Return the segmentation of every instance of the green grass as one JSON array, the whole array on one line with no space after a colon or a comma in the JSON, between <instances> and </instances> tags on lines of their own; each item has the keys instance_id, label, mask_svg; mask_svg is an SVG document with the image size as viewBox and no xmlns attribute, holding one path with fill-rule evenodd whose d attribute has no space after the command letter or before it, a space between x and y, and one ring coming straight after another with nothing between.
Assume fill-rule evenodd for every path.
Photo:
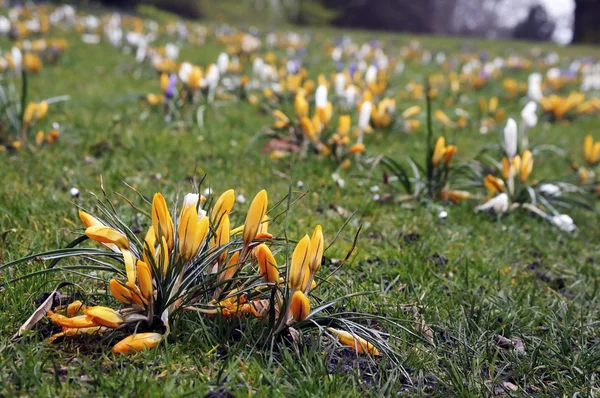
<instances>
[{"instance_id":1,"label":"green grass","mask_svg":"<svg viewBox=\"0 0 600 398\"><path fill-rule=\"evenodd\" d=\"M367 180L367 171L352 170L344 175L348 187L339 189L330 177L337 167L325 159L271 161L261 153L261 145L247 146L251 138L272 119L247 103L220 103L207 107L204 128L167 126L156 113L140 118L147 109L131 97L160 89L156 75L106 44L89 46L69 35L70 46L58 65L46 67L29 81L31 100L68 93L72 100L51 107L47 122L56 121L63 125L59 143L35 151L23 150L15 154L0 153L0 232L8 231L4 244L4 261L65 245L82 231L73 202L88 209L95 201L86 191L100 193L98 176L102 176L107 192L129 193L122 180L149 197L160 190L170 199L191 190L191 179L205 176L216 194L232 187L248 199L265 187L273 201L283 198L291 184L295 197L308 190L307 196L291 209L286 233L295 240L319 222L329 243L346 218L327 209L333 204L358 213L326 256L341 259L350 247L359 225L363 225L357 252L324 290L326 296L363 290L382 293L346 300L343 308L398 318L414 332L414 308L432 330L435 344L428 344L401 329L388 331L399 337L398 347L408 379L385 358L375 363L333 349L330 341L311 334L308 343L271 353L268 347L251 348L258 331L239 334L236 324L224 325L189 313L172 326L180 331L157 349L129 358L113 355L109 348L116 338L108 336L102 340L73 339L51 346L44 341L49 322L43 321L38 331L15 343L9 338L35 308L34 301L44 292L51 291L64 276L41 277L6 286L0 295L0 396L201 396L212 391L237 396L491 396L504 381L518 386L517 396L597 395L600 366L598 276L600 253L598 216L580 211L571 214L579 227L574 235L562 233L536 217L518 213L499 219L474 214L472 203L448 207L449 217L440 221L436 206L411 208L373 202L368 188L376 183L385 191L379 169ZM566 126L544 123L531 132L531 143L552 143L565 149L574 159L579 159L584 135L599 131L598 118L585 118ZM409 136L386 130L367 137L368 154L399 155L424 151L424 129ZM474 131L435 130L459 146L458 161L473 157L482 145L497 142L495 134L484 136ZM536 160L533 176L538 179L569 174L568 162L548 156ZM202 48L184 47L181 59L207 65L222 49L211 42ZM405 73L392 80L395 95L410 79L421 80L436 68L408 64ZM471 41L472 46L503 55L509 47L524 54L530 43ZM456 52L464 46L463 39L417 38L427 48ZM90 301L111 301L97 292L106 286L87 282L78 289ZM500 348L495 342L495 335L521 339L526 352ZM111 195L124 219L146 223L126 203ZM35 261L22 269L1 271L0 282L44 266ZM597 49L577 47L555 50L566 56L598 55ZM523 102L500 99L509 116L518 116ZM318 58L310 73L332 70L330 62ZM500 83L492 81L480 95L502 94ZM382 35L388 43L406 43L412 37ZM329 38L343 34L334 30L315 30L318 37ZM480 94L468 94L465 108L473 110ZM78 200L69 195L72 186L83 192ZM356 31L359 41L377 35ZM415 102L399 101L400 111ZM282 219L272 229L283 232ZM301 179L304 189L295 188Z\"/></svg>"}]
</instances>

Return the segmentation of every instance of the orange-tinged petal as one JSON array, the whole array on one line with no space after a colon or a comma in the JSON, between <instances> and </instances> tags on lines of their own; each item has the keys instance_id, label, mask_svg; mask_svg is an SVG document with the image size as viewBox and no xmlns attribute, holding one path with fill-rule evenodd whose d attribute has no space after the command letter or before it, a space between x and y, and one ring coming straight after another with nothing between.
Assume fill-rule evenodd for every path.
<instances>
[{"instance_id":1,"label":"orange-tinged petal","mask_svg":"<svg viewBox=\"0 0 600 398\"><path fill-rule=\"evenodd\" d=\"M161 193L156 193L153 198L152 207L152 222L155 235L157 241L161 241L161 237L165 237L169 250L173 250L174 240L174 228L172 219L165 200Z\"/></svg>"},{"instance_id":2,"label":"orange-tinged petal","mask_svg":"<svg viewBox=\"0 0 600 398\"><path fill-rule=\"evenodd\" d=\"M236 251L231 257L228 262L228 263L223 272L222 280L226 280L231 279L234 275L236 270L238 269L239 265L238 266L239 261L240 251Z\"/></svg>"},{"instance_id":3,"label":"orange-tinged petal","mask_svg":"<svg viewBox=\"0 0 600 398\"><path fill-rule=\"evenodd\" d=\"M276 261L269 247L265 244L260 244L256 249L256 254L260 271L263 278L267 283L276 283L279 279L279 273Z\"/></svg>"},{"instance_id":4,"label":"orange-tinged petal","mask_svg":"<svg viewBox=\"0 0 600 398\"><path fill-rule=\"evenodd\" d=\"M130 306L133 302L132 296L132 292L126 287L115 279L111 279L109 283L109 289L114 298L118 301L122 303Z\"/></svg>"},{"instance_id":5,"label":"orange-tinged petal","mask_svg":"<svg viewBox=\"0 0 600 398\"><path fill-rule=\"evenodd\" d=\"M102 333L108 330L106 327L100 326L91 326L93 327L79 328L66 328L61 332L53 335L49 337L48 342L53 343L57 339L64 336L69 336L82 335L86 334L87 335L91 335L95 334Z\"/></svg>"},{"instance_id":6,"label":"orange-tinged petal","mask_svg":"<svg viewBox=\"0 0 600 398\"><path fill-rule=\"evenodd\" d=\"M250 244L255 239L263 219L266 214L268 205L268 198L266 190L261 190L255 197L250 205L244 225L243 236L243 241L246 246Z\"/></svg>"},{"instance_id":7,"label":"orange-tinged petal","mask_svg":"<svg viewBox=\"0 0 600 398\"><path fill-rule=\"evenodd\" d=\"M152 332L147 333L138 333L134 335L129 336L118 342L113 348L113 353L128 354L132 352L137 352L156 347L159 344L163 337L161 334Z\"/></svg>"},{"instance_id":8,"label":"orange-tinged petal","mask_svg":"<svg viewBox=\"0 0 600 398\"><path fill-rule=\"evenodd\" d=\"M331 328L327 328L328 331L337 336L337 337L342 344L347 346L353 349L357 352L362 354L364 353L368 353L374 356L379 356L381 355L378 349L360 336L356 336L348 332L335 329Z\"/></svg>"},{"instance_id":9,"label":"orange-tinged petal","mask_svg":"<svg viewBox=\"0 0 600 398\"><path fill-rule=\"evenodd\" d=\"M98 325L85 315L76 316L72 317L67 317L63 315L49 311L48 316L52 322L64 328L84 328L96 326Z\"/></svg>"},{"instance_id":10,"label":"orange-tinged petal","mask_svg":"<svg viewBox=\"0 0 600 398\"><path fill-rule=\"evenodd\" d=\"M100 221L94 217L87 213L81 210L80 209L78 213L81 220L84 224L86 227L97 226L103 226L104 224Z\"/></svg>"},{"instance_id":11,"label":"orange-tinged petal","mask_svg":"<svg viewBox=\"0 0 600 398\"><path fill-rule=\"evenodd\" d=\"M446 166L449 166L450 160L451 162L452 157L457 151L457 147L454 145L450 145L445 148L444 158L444 162Z\"/></svg>"},{"instance_id":12,"label":"orange-tinged petal","mask_svg":"<svg viewBox=\"0 0 600 398\"><path fill-rule=\"evenodd\" d=\"M218 224L221 219L225 214L229 214L231 211L235 202L235 194L233 189L231 189L226 191L218 198L213 207L211 214L211 224L215 225Z\"/></svg>"},{"instance_id":13,"label":"orange-tinged petal","mask_svg":"<svg viewBox=\"0 0 600 398\"><path fill-rule=\"evenodd\" d=\"M133 255L131 251L127 250L122 250L121 252L122 254L125 266L127 279L129 283L135 283L136 277L136 269L135 271L136 260Z\"/></svg>"},{"instance_id":14,"label":"orange-tinged petal","mask_svg":"<svg viewBox=\"0 0 600 398\"><path fill-rule=\"evenodd\" d=\"M122 249L128 249L129 243L125 235L118 231L112 228L106 226L98 225L94 225L86 228L85 234L91 239L97 242L102 243L109 244L113 244Z\"/></svg>"},{"instance_id":15,"label":"orange-tinged petal","mask_svg":"<svg viewBox=\"0 0 600 398\"><path fill-rule=\"evenodd\" d=\"M322 258L324 249L324 239L321 225L317 225L314 230L310 241L309 252L309 265L310 271L314 274L318 271L321 265Z\"/></svg>"},{"instance_id":16,"label":"orange-tinged petal","mask_svg":"<svg viewBox=\"0 0 600 398\"><path fill-rule=\"evenodd\" d=\"M593 163L592 161L593 153L593 149L594 143L592 135L587 135L584 140L584 141L583 151L584 161L589 164Z\"/></svg>"},{"instance_id":17,"label":"orange-tinged petal","mask_svg":"<svg viewBox=\"0 0 600 398\"><path fill-rule=\"evenodd\" d=\"M225 214L222 218L217 229L213 238L212 243L215 249L225 246L230 242L230 223L228 214ZM218 261L221 265L225 260L227 256L227 250L223 250L219 256Z\"/></svg>"},{"instance_id":18,"label":"orange-tinged petal","mask_svg":"<svg viewBox=\"0 0 600 398\"><path fill-rule=\"evenodd\" d=\"M445 153L445 141L444 137L439 137L436 142L432 158L432 163L434 167L437 167L440 161L444 155Z\"/></svg>"},{"instance_id":19,"label":"orange-tinged petal","mask_svg":"<svg viewBox=\"0 0 600 398\"><path fill-rule=\"evenodd\" d=\"M297 291L293 294L290 309L292 315L296 321L301 322L305 320L308 316L310 312L310 303L308 298L302 291Z\"/></svg>"},{"instance_id":20,"label":"orange-tinged petal","mask_svg":"<svg viewBox=\"0 0 600 398\"><path fill-rule=\"evenodd\" d=\"M505 186L504 181L491 175L487 175L484 180L484 187L488 190L490 194L500 193L505 191Z\"/></svg>"},{"instance_id":21,"label":"orange-tinged petal","mask_svg":"<svg viewBox=\"0 0 600 398\"><path fill-rule=\"evenodd\" d=\"M67 316L70 317L76 316L74 315L81 310L83 310L84 306L83 303L79 300L75 300L67 306Z\"/></svg>"},{"instance_id":22,"label":"orange-tinged petal","mask_svg":"<svg viewBox=\"0 0 600 398\"><path fill-rule=\"evenodd\" d=\"M527 180L532 170L533 166L533 162L534 162L532 154L529 150L527 150L522 154L521 161L521 171L520 178L523 183Z\"/></svg>"},{"instance_id":23,"label":"orange-tinged petal","mask_svg":"<svg viewBox=\"0 0 600 398\"><path fill-rule=\"evenodd\" d=\"M138 260L136 269L138 282L142 296L148 301L152 295L153 290L152 281L152 274L151 267L145 262Z\"/></svg>"},{"instance_id":24,"label":"orange-tinged petal","mask_svg":"<svg viewBox=\"0 0 600 398\"><path fill-rule=\"evenodd\" d=\"M123 317L119 313L109 307L99 306L94 307L88 307L84 309L85 315L98 326L105 326L111 328L116 328L120 326L123 322Z\"/></svg>"},{"instance_id":25,"label":"orange-tinged petal","mask_svg":"<svg viewBox=\"0 0 600 398\"><path fill-rule=\"evenodd\" d=\"M289 280L291 288L296 289L300 289L303 283L305 270L309 268L310 259L309 255L310 239L308 235L305 235L297 244L292 255L291 265L289 275Z\"/></svg>"},{"instance_id":26,"label":"orange-tinged petal","mask_svg":"<svg viewBox=\"0 0 600 398\"><path fill-rule=\"evenodd\" d=\"M360 153L364 153L365 149L365 145L362 143L354 143L349 149L349 153L353 154Z\"/></svg>"}]
</instances>

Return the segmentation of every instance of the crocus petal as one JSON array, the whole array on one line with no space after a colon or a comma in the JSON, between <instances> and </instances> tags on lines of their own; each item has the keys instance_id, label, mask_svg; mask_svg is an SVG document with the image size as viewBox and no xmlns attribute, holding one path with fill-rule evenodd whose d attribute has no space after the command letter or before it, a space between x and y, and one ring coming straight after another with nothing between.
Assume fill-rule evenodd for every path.
<instances>
[{"instance_id":1,"label":"crocus petal","mask_svg":"<svg viewBox=\"0 0 600 398\"><path fill-rule=\"evenodd\" d=\"M310 312L310 304L309 300L304 293L300 291L297 291L293 294L290 309L292 315L296 321L301 322L305 320L308 316Z\"/></svg>"},{"instance_id":2,"label":"crocus petal","mask_svg":"<svg viewBox=\"0 0 600 398\"><path fill-rule=\"evenodd\" d=\"M308 269L310 261L309 253L310 239L308 235L305 235L297 244L292 255L291 265L289 275L289 280L291 288L296 289L300 289L302 285L304 277L304 272Z\"/></svg>"},{"instance_id":3,"label":"crocus petal","mask_svg":"<svg viewBox=\"0 0 600 398\"><path fill-rule=\"evenodd\" d=\"M108 307L98 306L93 307L88 307L84 309L84 312L87 317L94 322L95 325L101 326L105 326L111 328L116 328L120 326L123 322L123 317L119 313L112 309Z\"/></svg>"},{"instance_id":4,"label":"crocus petal","mask_svg":"<svg viewBox=\"0 0 600 398\"><path fill-rule=\"evenodd\" d=\"M266 190L261 190L255 197L250 205L244 225L243 236L244 245L248 245L255 239L261 223L267 211L268 203L268 198Z\"/></svg>"},{"instance_id":5,"label":"crocus petal","mask_svg":"<svg viewBox=\"0 0 600 398\"><path fill-rule=\"evenodd\" d=\"M128 354L134 352L142 351L148 349L156 347L159 344L163 337L161 334L157 333L149 332L151 333L138 333L134 335L129 336L118 342L113 348L113 353Z\"/></svg>"},{"instance_id":6,"label":"crocus petal","mask_svg":"<svg viewBox=\"0 0 600 398\"><path fill-rule=\"evenodd\" d=\"M374 356L379 356L381 355L378 349L370 343L361 337L352 334L345 331L338 330L333 328L327 328L327 330L336 336L342 344L347 346L353 349L357 352L362 354L364 353L368 353Z\"/></svg>"},{"instance_id":7,"label":"crocus petal","mask_svg":"<svg viewBox=\"0 0 600 398\"><path fill-rule=\"evenodd\" d=\"M267 283L274 283L278 281L279 277L279 273L276 261L269 247L265 244L260 244L256 249L256 254L260 271L263 278Z\"/></svg>"}]
</instances>

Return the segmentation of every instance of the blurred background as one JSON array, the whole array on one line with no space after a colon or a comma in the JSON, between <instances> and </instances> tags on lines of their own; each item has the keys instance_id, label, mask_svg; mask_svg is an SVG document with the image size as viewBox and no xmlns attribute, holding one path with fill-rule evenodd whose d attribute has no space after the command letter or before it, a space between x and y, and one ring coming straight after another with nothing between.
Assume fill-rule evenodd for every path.
<instances>
[{"instance_id":1,"label":"blurred background","mask_svg":"<svg viewBox=\"0 0 600 398\"><path fill-rule=\"evenodd\" d=\"M600 0L378 0L100 0L106 5L129 8L147 5L173 12L184 18L218 20L242 24L253 24L277 26L284 24L303 25L312 25L321 27L332 26L347 28L409 32L420 34L454 35L500 39L512 38L537 41L554 41L561 44L576 43L600 43ZM88 1L74 1L80 4Z\"/></svg>"}]
</instances>

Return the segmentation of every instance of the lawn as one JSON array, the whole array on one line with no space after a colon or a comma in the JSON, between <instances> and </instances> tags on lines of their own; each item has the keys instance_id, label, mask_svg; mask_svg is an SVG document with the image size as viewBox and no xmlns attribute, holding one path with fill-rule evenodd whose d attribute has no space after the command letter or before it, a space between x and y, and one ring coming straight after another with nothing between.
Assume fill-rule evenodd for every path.
<instances>
[{"instance_id":1,"label":"lawn","mask_svg":"<svg viewBox=\"0 0 600 398\"><path fill-rule=\"evenodd\" d=\"M160 111L141 103L140 96L161 90L156 72L106 43L85 44L75 32L56 32L68 39L69 47L58 62L29 77L29 96L32 101L65 94L71 99L51 106L46 122L55 121L61 125L59 141L50 145L0 153L0 224L2 263L66 245L83 232L76 206L93 210L95 199L88 191L101 195L100 180L120 215L130 224L146 228L149 222L115 193L136 197L124 182L148 198L161 191L169 203L188 192L206 176L200 191L209 186L217 194L232 188L249 202L260 189L267 189L272 204L290 194L298 201L270 227L275 235L285 234L294 242L321 223L327 246L341 229L339 237L325 255L323 266L329 273L348 252L360 227L357 249L319 294L331 299L354 291L370 293L340 301L339 311L363 312L396 319L396 326L386 329L395 339L400 366L385 355L380 358L360 356L315 333L308 333L301 344L280 344L277 349L255 341L260 334L260 323L220 322L191 312L177 319L171 328L179 330L156 348L131 356L114 355L108 348L120 338L110 334L101 338L67 339L51 345L46 340L53 326L45 319L21 340L10 338L40 303L40 297L66 278L77 282L62 293L81 295L87 302L115 304L104 283L63 273L42 275L10 284L6 281L46 267L40 260L0 271L0 396L347 396L573 396L594 396L600 390L599 297L600 232L597 213L579 210L570 213L578 229L568 234L532 214L516 213L501 217L474 213L474 202L413 204L373 200L374 193L388 193L381 169L351 167L343 171L331 160L311 154L305 159L295 154L275 161L262 152L264 141L252 139L274 120L270 113L237 97L205 105L204 124L165 123ZM361 44L377 37L391 53L415 39L426 49L454 54L468 48L489 53L489 58L514 52L530 58L531 43L498 42L314 29L305 59L310 77L334 71L335 65L322 47L345 33ZM581 163L583 139L589 133L600 139L597 115L560 123L540 122L530 133L531 144L554 144ZM398 158L408 154L425 162L425 116L421 128L411 134L381 128L366 136L367 158L381 154ZM502 127L484 136L476 128L450 129L434 123L434 131L459 147L454 163L472 159L484 145L500 143ZM518 118L526 101L520 97L505 99L501 79L509 75L526 82L529 71L508 71L477 92L464 92L462 106L474 115L480 97L498 96L507 116ZM429 74L444 73L435 62L426 65L407 61L403 72L391 76L389 86L401 111L415 104L425 108L425 100L403 99L399 94L411 79L422 83ZM225 47L210 38L203 47L182 42L179 60L205 66L214 61ZM571 175L568 160L547 154L536 159L532 176L539 180ZM557 51L564 66L569 59L600 55L598 49L586 47L559 48L544 44L543 51ZM455 109L443 105L444 93L433 99L432 109ZM331 177L336 171L346 180L342 189ZM294 103L286 103L282 109L291 112ZM6 50L11 43L5 38L0 46ZM249 204L236 204L243 214ZM79 197L71 196L71 188L79 189Z\"/></svg>"}]
</instances>

